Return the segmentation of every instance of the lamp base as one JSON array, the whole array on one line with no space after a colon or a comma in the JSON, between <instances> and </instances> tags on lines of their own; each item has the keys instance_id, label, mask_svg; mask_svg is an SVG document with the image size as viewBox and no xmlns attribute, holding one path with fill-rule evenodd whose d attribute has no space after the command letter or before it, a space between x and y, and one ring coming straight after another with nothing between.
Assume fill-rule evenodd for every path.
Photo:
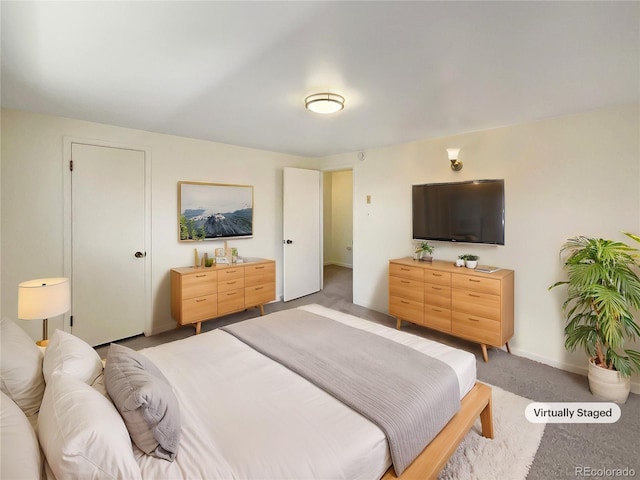
<instances>
[{"instance_id":1,"label":"lamp base","mask_svg":"<svg viewBox=\"0 0 640 480\"><path fill-rule=\"evenodd\" d=\"M39 346L44 347L48 346L49 341L48 339L45 339L43 340L38 341L35 343Z\"/></svg>"}]
</instances>

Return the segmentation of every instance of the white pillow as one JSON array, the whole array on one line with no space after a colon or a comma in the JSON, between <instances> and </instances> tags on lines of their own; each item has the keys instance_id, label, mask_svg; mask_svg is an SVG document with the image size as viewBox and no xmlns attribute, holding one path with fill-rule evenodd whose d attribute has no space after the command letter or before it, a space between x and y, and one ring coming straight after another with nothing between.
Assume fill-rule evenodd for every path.
<instances>
[{"instance_id":1,"label":"white pillow","mask_svg":"<svg viewBox=\"0 0 640 480\"><path fill-rule=\"evenodd\" d=\"M61 372L54 372L48 381L38 419L38 437L49 466L57 479L101 478L126 479L141 479L141 472L134 458L131 440L121 417L111 402L97 391L77 378Z\"/></svg>"},{"instance_id":2,"label":"white pillow","mask_svg":"<svg viewBox=\"0 0 640 480\"><path fill-rule=\"evenodd\" d=\"M42 459L37 438L35 433L23 411L4 393L0 392L0 442L1 448L0 471L0 478L5 479L40 479L42 472Z\"/></svg>"},{"instance_id":3,"label":"white pillow","mask_svg":"<svg viewBox=\"0 0 640 480\"><path fill-rule=\"evenodd\" d=\"M103 368L103 364L97 352L88 344L81 339L73 335L61 330L55 330L50 340L44 355L43 371L45 380L48 383L53 372L57 371L61 371L70 375L82 381L87 384L91 385L102 372Z\"/></svg>"},{"instance_id":4,"label":"white pillow","mask_svg":"<svg viewBox=\"0 0 640 480\"><path fill-rule=\"evenodd\" d=\"M42 372L43 358L41 350L36 346L35 342L23 329L10 319L3 316L0 322L0 390L9 396L23 411L27 416L31 416L38 412L44 391L45 385Z\"/></svg>"}]
</instances>

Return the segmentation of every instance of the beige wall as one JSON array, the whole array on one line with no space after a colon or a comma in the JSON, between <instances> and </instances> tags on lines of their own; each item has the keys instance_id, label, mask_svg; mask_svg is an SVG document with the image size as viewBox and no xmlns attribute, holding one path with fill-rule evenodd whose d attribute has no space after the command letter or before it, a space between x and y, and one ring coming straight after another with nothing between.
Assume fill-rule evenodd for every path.
<instances>
[{"instance_id":1,"label":"beige wall","mask_svg":"<svg viewBox=\"0 0 640 480\"><path fill-rule=\"evenodd\" d=\"M229 241L229 246L237 247L241 255L277 259L277 295L281 296L282 218L282 167L287 166L305 167L305 158L210 142L11 110L2 110L2 201L1 276L2 314L13 318L17 317L17 284L28 279L63 275L64 255L63 241L64 175L70 174L63 166L63 137L68 136L150 148L151 154L151 175L152 193L151 206L152 240L151 263L152 317L146 332L157 332L175 327L170 314L170 290L169 271L173 267L193 264L193 244L177 242L177 182L182 180L254 185L254 238ZM36 339L41 335L41 322L25 322L21 325ZM49 329L62 328L62 317L50 320Z\"/></svg>"},{"instance_id":2,"label":"beige wall","mask_svg":"<svg viewBox=\"0 0 640 480\"><path fill-rule=\"evenodd\" d=\"M353 259L353 238L352 234L353 226L353 205L352 170L347 170L324 172L324 203L323 207L324 215L324 263L338 265L351 268Z\"/></svg>"},{"instance_id":3,"label":"beige wall","mask_svg":"<svg viewBox=\"0 0 640 480\"><path fill-rule=\"evenodd\" d=\"M435 258L452 260L463 251L478 253L482 262L516 270L516 332L511 344L515 353L573 371L585 372L584 353L567 353L563 343L562 291L548 292L548 286L564 277L559 250L566 238L579 234L626 240L621 231L640 232L640 110L637 105L601 110L525 124L369 150L364 161L359 161L357 152L315 160L116 127L12 111L2 111L2 251L2 314L15 317L18 281L63 273L63 192L62 139L64 135L149 146L152 154L153 330L170 327L168 270L173 266L190 264L193 246L176 242L176 184L180 179L254 184L256 204L256 236L237 245L246 254L275 258L278 262L278 289L281 284L281 170L284 165L333 170L353 167L354 181L353 229L354 303L387 312L387 259L411 254L411 184L489 178L505 178L506 200L506 246L473 246L436 243ZM447 147L461 147L462 172L451 172L446 153ZM38 321L26 327L35 339L40 333ZM640 393L640 385L635 377L633 390ZM366 205L366 195L371 195L372 203Z\"/></svg>"},{"instance_id":4,"label":"beige wall","mask_svg":"<svg viewBox=\"0 0 640 480\"><path fill-rule=\"evenodd\" d=\"M411 184L497 178L505 179L506 209L506 246L475 246L435 242L434 258L453 261L460 253L477 253L482 263L514 269L516 273L515 314L515 338L509 343L515 353L552 365L583 373L587 370L584 352L568 353L564 347L562 305L563 293L559 288L549 293L548 286L564 277L559 251L565 239L579 234L627 241L622 231L640 232L640 110L637 105L602 110L531 123L376 149L366 151L366 159L359 162L357 152L322 159L318 164L325 168L348 165L354 166L354 303L387 312L387 262L389 258L411 255L413 248L411 237ZM461 172L452 172L445 149L449 147L461 147L459 159L465 164ZM640 385L636 376L633 390L640 392ZM371 195L372 204L366 205L366 195Z\"/></svg>"}]
</instances>

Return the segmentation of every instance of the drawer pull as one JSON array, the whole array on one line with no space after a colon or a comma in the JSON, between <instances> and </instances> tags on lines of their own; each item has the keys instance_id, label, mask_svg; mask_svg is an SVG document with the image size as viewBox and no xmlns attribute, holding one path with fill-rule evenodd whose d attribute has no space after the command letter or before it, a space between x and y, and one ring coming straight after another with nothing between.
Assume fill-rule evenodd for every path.
<instances>
[{"instance_id":1,"label":"drawer pull","mask_svg":"<svg viewBox=\"0 0 640 480\"><path fill-rule=\"evenodd\" d=\"M198 274L194 276L197 278L207 277L206 276L206 274Z\"/></svg>"},{"instance_id":2,"label":"drawer pull","mask_svg":"<svg viewBox=\"0 0 640 480\"><path fill-rule=\"evenodd\" d=\"M481 320L472 317L468 317L468 319L475 322L479 322Z\"/></svg>"},{"instance_id":3,"label":"drawer pull","mask_svg":"<svg viewBox=\"0 0 640 480\"><path fill-rule=\"evenodd\" d=\"M230 292L226 293L227 296L236 295L237 293L235 290L234 292Z\"/></svg>"},{"instance_id":4,"label":"drawer pull","mask_svg":"<svg viewBox=\"0 0 640 480\"><path fill-rule=\"evenodd\" d=\"M223 273L227 274L233 274L237 272L237 270L228 270Z\"/></svg>"},{"instance_id":5,"label":"drawer pull","mask_svg":"<svg viewBox=\"0 0 640 480\"><path fill-rule=\"evenodd\" d=\"M469 293L468 295L471 297L477 298L481 298L481 295L480 295Z\"/></svg>"},{"instance_id":6,"label":"drawer pull","mask_svg":"<svg viewBox=\"0 0 640 480\"><path fill-rule=\"evenodd\" d=\"M440 274L432 273L432 276L437 277L442 277L442 274Z\"/></svg>"},{"instance_id":7,"label":"drawer pull","mask_svg":"<svg viewBox=\"0 0 640 480\"><path fill-rule=\"evenodd\" d=\"M481 281L482 280L473 279L469 279L470 282L480 283Z\"/></svg>"},{"instance_id":8,"label":"drawer pull","mask_svg":"<svg viewBox=\"0 0 640 480\"><path fill-rule=\"evenodd\" d=\"M401 303L409 305L410 303L408 301L402 300L401 299Z\"/></svg>"},{"instance_id":9,"label":"drawer pull","mask_svg":"<svg viewBox=\"0 0 640 480\"><path fill-rule=\"evenodd\" d=\"M256 292L258 290L264 289L264 287L262 286L258 286L260 287L255 287Z\"/></svg>"},{"instance_id":10,"label":"drawer pull","mask_svg":"<svg viewBox=\"0 0 640 480\"><path fill-rule=\"evenodd\" d=\"M434 290L442 290L442 288L440 287L430 287Z\"/></svg>"},{"instance_id":11,"label":"drawer pull","mask_svg":"<svg viewBox=\"0 0 640 480\"><path fill-rule=\"evenodd\" d=\"M238 282L234 281L229 281L225 283L228 285L232 285Z\"/></svg>"},{"instance_id":12,"label":"drawer pull","mask_svg":"<svg viewBox=\"0 0 640 480\"><path fill-rule=\"evenodd\" d=\"M407 280L401 280L401 283L408 284L412 283L411 282Z\"/></svg>"},{"instance_id":13,"label":"drawer pull","mask_svg":"<svg viewBox=\"0 0 640 480\"><path fill-rule=\"evenodd\" d=\"M260 269L264 269L266 267L262 266L257 266L253 268L257 269L256 270Z\"/></svg>"},{"instance_id":14,"label":"drawer pull","mask_svg":"<svg viewBox=\"0 0 640 480\"><path fill-rule=\"evenodd\" d=\"M401 267L400 269L403 271L410 271L410 269L408 268Z\"/></svg>"},{"instance_id":15,"label":"drawer pull","mask_svg":"<svg viewBox=\"0 0 640 480\"><path fill-rule=\"evenodd\" d=\"M198 303L206 301L206 298L201 298L203 299L196 299L197 304Z\"/></svg>"},{"instance_id":16,"label":"drawer pull","mask_svg":"<svg viewBox=\"0 0 640 480\"><path fill-rule=\"evenodd\" d=\"M432 311L440 313L443 311L441 309L433 308L432 307Z\"/></svg>"}]
</instances>

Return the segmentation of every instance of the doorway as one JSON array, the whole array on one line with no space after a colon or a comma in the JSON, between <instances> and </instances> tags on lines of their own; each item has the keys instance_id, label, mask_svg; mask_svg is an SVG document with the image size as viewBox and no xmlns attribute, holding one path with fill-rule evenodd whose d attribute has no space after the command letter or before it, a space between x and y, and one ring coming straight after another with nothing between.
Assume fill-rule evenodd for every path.
<instances>
[{"instance_id":1,"label":"doorway","mask_svg":"<svg viewBox=\"0 0 640 480\"><path fill-rule=\"evenodd\" d=\"M323 256L324 260L323 271L323 289L341 291L344 295L344 289L348 288L351 301L353 297L353 169L341 169L323 172Z\"/></svg>"}]
</instances>

